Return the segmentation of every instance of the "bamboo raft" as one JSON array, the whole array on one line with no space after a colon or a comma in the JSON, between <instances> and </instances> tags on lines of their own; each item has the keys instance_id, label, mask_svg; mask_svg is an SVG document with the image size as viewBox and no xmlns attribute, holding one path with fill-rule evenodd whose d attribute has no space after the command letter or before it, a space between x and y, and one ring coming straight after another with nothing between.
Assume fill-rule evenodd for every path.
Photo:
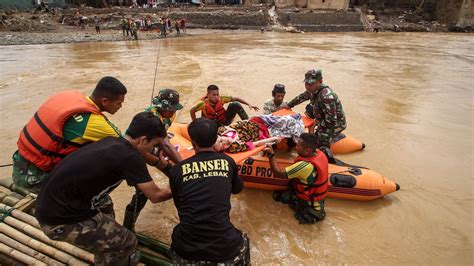
<instances>
[{"instance_id":1,"label":"bamboo raft","mask_svg":"<svg viewBox=\"0 0 474 266\"><path fill-rule=\"evenodd\" d=\"M40 226L33 214L37 195L14 185L11 179L8 178L0 180L0 264L15 265L90 265L94 264L94 255L87 251L66 242L56 241L50 239L41 231ZM138 248L141 253L141 263L148 265L172 265L168 252L170 247L165 243L139 233L137 233L137 237L139 244Z\"/></svg>"}]
</instances>

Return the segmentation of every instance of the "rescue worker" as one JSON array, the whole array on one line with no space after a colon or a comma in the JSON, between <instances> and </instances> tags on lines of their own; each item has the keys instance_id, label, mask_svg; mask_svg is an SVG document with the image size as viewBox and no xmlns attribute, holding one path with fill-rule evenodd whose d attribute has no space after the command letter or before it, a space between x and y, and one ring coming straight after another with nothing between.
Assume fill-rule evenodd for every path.
<instances>
[{"instance_id":1,"label":"rescue worker","mask_svg":"<svg viewBox=\"0 0 474 266\"><path fill-rule=\"evenodd\" d=\"M310 132L314 132L318 137L322 146L329 148L334 139L346 128L346 119L341 102L335 92L328 86L323 83L322 73L321 70L313 70L315 69L307 71L304 79L306 91L302 93L290 101L287 105L287 107L291 108L305 101L310 100L310 104L306 105L306 115L316 121L315 125L316 129L310 127Z\"/></svg>"},{"instance_id":2,"label":"rescue worker","mask_svg":"<svg viewBox=\"0 0 474 266\"><path fill-rule=\"evenodd\" d=\"M264 115L269 115L274 112L280 110L282 107L287 105L287 103L284 99L286 93L284 84L275 84L273 89L272 92L272 99L268 99L264 104L263 110Z\"/></svg>"},{"instance_id":3,"label":"rescue worker","mask_svg":"<svg viewBox=\"0 0 474 266\"><path fill-rule=\"evenodd\" d=\"M154 182L147 169L144 156L148 152L166 136L166 132L160 120L150 112L143 112L136 115L133 119L123 138L108 137L80 149L67 157L52 171L49 179L45 181L37 199L36 216L43 232L52 240L68 242L93 253L95 265L136 265L140 257L136 251L137 241L135 234L118 224L114 218L100 211L100 202L124 180L130 185L136 186L154 203L171 199L171 192L169 188L159 188Z\"/></svg>"},{"instance_id":4,"label":"rescue worker","mask_svg":"<svg viewBox=\"0 0 474 266\"><path fill-rule=\"evenodd\" d=\"M326 215L324 208L324 204L328 189L328 160L325 154L321 151L317 149L319 140L316 135L309 133L302 133L300 137L296 139L296 145L295 149L299 155L295 160L294 164L282 170L279 167L274 158L274 152L271 146L268 146L263 150L269 159L272 172L275 178L289 178L289 190L284 192L275 192L274 199L287 204L295 210L295 218L302 224L314 223L323 220Z\"/></svg>"},{"instance_id":5,"label":"rescue worker","mask_svg":"<svg viewBox=\"0 0 474 266\"><path fill-rule=\"evenodd\" d=\"M135 21L131 21L130 23L130 27L131 35L136 39L134 40L138 40L138 29L137 25Z\"/></svg>"},{"instance_id":6,"label":"rescue worker","mask_svg":"<svg viewBox=\"0 0 474 266\"><path fill-rule=\"evenodd\" d=\"M127 18L126 21L126 28L127 36L129 36L129 31L131 35L131 26L132 20L129 18ZM133 37L133 34L132 35Z\"/></svg>"},{"instance_id":7,"label":"rescue worker","mask_svg":"<svg viewBox=\"0 0 474 266\"><path fill-rule=\"evenodd\" d=\"M215 121L220 125L230 125L237 114L243 120L249 119L248 115L243 108L240 103L248 105L250 109L257 111L260 109L255 106L251 105L241 98L229 96L220 96L218 86L214 85L209 85L207 89L207 95L200 100L195 106L191 108L190 115L193 121L196 120L196 111L202 111L202 117L208 118ZM227 110L223 107L225 103L229 103Z\"/></svg>"},{"instance_id":8,"label":"rescue worker","mask_svg":"<svg viewBox=\"0 0 474 266\"><path fill-rule=\"evenodd\" d=\"M120 21L120 26L122 30L123 36L125 36L125 32L126 33L128 37L129 33L127 29L127 21L124 17L123 15Z\"/></svg>"},{"instance_id":9,"label":"rescue worker","mask_svg":"<svg viewBox=\"0 0 474 266\"><path fill-rule=\"evenodd\" d=\"M38 110L22 130L18 142L18 149L13 156L13 180L16 185L38 193L41 184L47 177L49 172L66 156L84 145L97 141L108 136L117 137L121 136L120 130L104 116L103 111L114 114L121 108L127 91L126 87L118 80L112 77L103 77L98 83L91 96L87 97L78 92L70 91L61 92L48 99Z\"/></svg>"},{"instance_id":10,"label":"rescue worker","mask_svg":"<svg viewBox=\"0 0 474 266\"><path fill-rule=\"evenodd\" d=\"M173 229L170 253L174 265L251 265L249 240L245 233L234 227L230 220L231 204L230 200L231 194L239 194L243 188L243 182L238 173L238 167L232 158L222 153L215 152L213 146L217 139L218 128L216 122L205 118L199 118L189 124L188 131L196 154L180 163L172 169L169 181L175 206L178 212L179 222Z\"/></svg>"},{"instance_id":11,"label":"rescue worker","mask_svg":"<svg viewBox=\"0 0 474 266\"><path fill-rule=\"evenodd\" d=\"M170 127L175 118L176 111L182 109L183 107L179 102L179 93L172 89L161 89L157 96L153 98L152 106L151 106L145 110L149 111L159 118L162 122L166 131ZM135 232L135 223L141 211L146 206L147 198L143 192L136 188L136 191L132 198L131 202L126 207L123 224L123 226ZM169 138L166 136L155 149L153 153L147 154L145 157L148 163L153 166L159 162L160 153L164 156L169 157L174 164L179 163L182 159L176 149L170 142ZM170 177L171 164L160 170L167 176Z\"/></svg>"}]
</instances>

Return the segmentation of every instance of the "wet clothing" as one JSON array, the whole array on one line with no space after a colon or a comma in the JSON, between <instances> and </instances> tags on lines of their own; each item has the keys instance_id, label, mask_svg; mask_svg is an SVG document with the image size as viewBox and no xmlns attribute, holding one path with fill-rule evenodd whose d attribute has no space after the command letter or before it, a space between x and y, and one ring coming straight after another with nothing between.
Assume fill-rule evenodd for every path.
<instances>
[{"instance_id":1,"label":"wet clothing","mask_svg":"<svg viewBox=\"0 0 474 266\"><path fill-rule=\"evenodd\" d=\"M246 234L244 232L242 235L243 240L243 244L239 251L238 255L225 261L219 263L220 266L248 265L251 265L250 260L250 253L249 240ZM172 249L170 249L170 254L174 264L177 265L214 265L217 263L209 261L205 261L187 260L181 257Z\"/></svg>"},{"instance_id":2,"label":"wet clothing","mask_svg":"<svg viewBox=\"0 0 474 266\"><path fill-rule=\"evenodd\" d=\"M205 97L195 104L194 108L198 111L202 111L202 116L216 121L219 125L230 125L237 114L242 120L246 120L249 118L247 114L239 102L235 102L232 97L228 96L220 96L220 100L214 105L209 102L206 97ZM229 103L227 110L223 108L225 103Z\"/></svg>"},{"instance_id":3,"label":"wet clothing","mask_svg":"<svg viewBox=\"0 0 474 266\"><path fill-rule=\"evenodd\" d=\"M292 164L292 165L285 168L285 171L288 177L289 180L294 179L302 183L307 184L309 180L313 181L317 179L317 172L314 166L310 163L302 161ZM318 201L314 202L314 208L315 210L319 210L324 209L324 201L319 202Z\"/></svg>"},{"instance_id":4,"label":"wet clothing","mask_svg":"<svg viewBox=\"0 0 474 266\"><path fill-rule=\"evenodd\" d=\"M199 261L224 262L239 255L244 243L242 232L235 228L230 221L229 213L231 208L230 199L231 194L238 194L243 188L243 182L239 175L237 166L233 159L225 154L205 151L199 152L194 156L179 163L171 171L170 185L175 205L181 222L173 229L171 248L182 258L189 261Z\"/></svg>"},{"instance_id":5,"label":"wet clothing","mask_svg":"<svg viewBox=\"0 0 474 266\"><path fill-rule=\"evenodd\" d=\"M152 180L148 172L144 158L125 138L118 138L108 137L104 139L89 145L69 155L51 172L49 177L44 183L37 200L36 217L41 224L56 225L81 222L94 216L99 212L97 209L103 199L125 179L130 186L148 182Z\"/></svg>"},{"instance_id":6,"label":"wet clothing","mask_svg":"<svg viewBox=\"0 0 474 266\"><path fill-rule=\"evenodd\" d=\"M100 212L92 217L80 222L57 225L47 225L41 224L41 229L50 239L58 241L65 241L93 253L95 265L133 265L139 261L139 256L136 252L137 240L135 234L117 223L114 219Z\"/></svg>"},{"instance_id":7,"label":"wet clothing","mask_svg":"<svg viewBox=\"0 0 474 266\"><path fill-rule=\"evenodd\" d=\"M275 192L274 197L277 201L281 201L287 204L295 210L295 218L302 224L313 223L324 220L326 214L324 209L324 205L328 184L328 162L326 156L319 150L313 158L306 158L298 157L292 165L285 168L285 172L290 182L289 184L290 188L288 191L280 192Z\"/></svg>"},{"instance_id":8,"label":"wet clothing","mask_svg":"<svg viewBox=\"0 0 474 266\"><path fill-rule=\"evenodd\" d=\"M303 162L310 163L313 167L313 173L316 169L316 174L303 173L296 176L297 179L292 179L291 174L287 173L289 177L294 184L296 196L312 205L316 202L321 201L325 199L328 191L328 160L326 156L323 152L318 150L315 155L309 158L307 157L298 156L295 160L295 163L299 163ZM293 171L297 172L301 171L298 169L292 169ZM300 178L305 176L306 174L306 178Z\"/></svg>"},{"instance_id":9,"label":"wet clothing","mask_svg":"<svg viewBox=\"0 0 474 266\"><path fill-rule=\"evenodd\" d=\"M283 105L287 105L288 103L285 101L278 105L276 105L273 98L271 98L264 102L263 110L263 114L265 115L269 115L278 110L279 110L279 107Z\"/></svg>"},{"instance_id":10,"label":"wet clothing","mask_svg":"<svg viewBox=\"0 0 474 266\"><path fill-rule=\"evenodd\" d=\"M334 91L326 85L321 84L320 89L312 94L305 91L289 102L288 105L291 108L305 101L310 100L310 104L307 106L306 111L307 116L316 120L317 126L315 133L320 138L322 146L329 147L331 143L346 127L346 120L342 105L338 97Z\"/></svg>"}]
</instances>

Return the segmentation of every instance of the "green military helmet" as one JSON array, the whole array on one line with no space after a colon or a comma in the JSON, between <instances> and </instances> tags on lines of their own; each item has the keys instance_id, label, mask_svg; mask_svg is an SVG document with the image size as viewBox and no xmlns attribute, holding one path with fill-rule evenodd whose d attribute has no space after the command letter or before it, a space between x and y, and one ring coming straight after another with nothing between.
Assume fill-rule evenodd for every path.
<instances>
[{"instance_id":1,"label":"green military helmet","mask_svg":"<svg viewBox=\"0 0 474 266\"><path fill-rule=\"evenodd\" d=\"M179 102L179 93L175 90L167 88L160 90L158 96L154 97L152 101L153 105L155 105L158 110L167 111L176 111L182 109L183 107Z\"/></svg>"},{"instance_id":2,"label":"green military helmet","mask_svg":"<svg viewBox=\"0 0 474 266\"><path fill-rule=\"evenodd\" d=\"M304 82L308 84L312 84L316 83L316 81L322 80L322 71L319 69L314 69L310 70L305 73L305 77Z\"/></svg>"}]
</instances>

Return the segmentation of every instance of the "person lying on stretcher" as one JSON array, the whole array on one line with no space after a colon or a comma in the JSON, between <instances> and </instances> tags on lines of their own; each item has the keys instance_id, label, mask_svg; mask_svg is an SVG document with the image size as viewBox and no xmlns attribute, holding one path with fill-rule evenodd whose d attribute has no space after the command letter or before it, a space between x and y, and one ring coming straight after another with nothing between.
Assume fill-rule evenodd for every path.
<instances>
[{"instance_id":1,"label":"person lying on stretcher","mask_svg":"<svg viewBox=\"0 0 474 266\"><path fill-rule=\"evenodd\" d=\"M300 136L305 130L301 115L297 114L292 115L283 116L263 115L253 117L248 120L240 121L229 126L223 126L219 128L218 133L219 137L214 147L216 151L225 151L231 153L235 153L242 152L253 149L255 147L260 146L266 143L277 142L284 138L292 138Z\"/></svg>"}]
</instances>

